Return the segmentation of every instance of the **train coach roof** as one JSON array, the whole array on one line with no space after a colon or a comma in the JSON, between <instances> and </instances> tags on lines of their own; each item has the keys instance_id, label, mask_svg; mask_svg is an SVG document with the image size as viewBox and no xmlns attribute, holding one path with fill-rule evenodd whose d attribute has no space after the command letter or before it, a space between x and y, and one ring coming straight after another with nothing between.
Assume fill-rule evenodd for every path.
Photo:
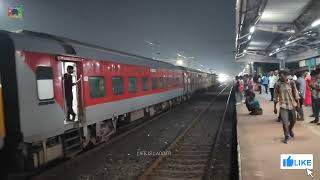
<instances>
[{"instance_id":1,"label":"train coach roof","mask_svg":"<svg viewBox=\"0 0 320 180\"><path fill-rule=\"evenodd\" d=\"M200 73L204 74L203 73L205 74L216 75L215 73L211 73L200 71L199 70L186 67L180 66L176 66L179 68L183 70L194 72Z\"/></svg>"},{"instance_id":2,"label":"train coach roof","mask_svg":"<svg viewBox=\"0 0 320 180\"><path fill-rule=\"evenodd\" d=\"M28 31L23 30L23 31L16 32L0 31L0 35L7 35L12 39L17 50L24 50L34 52L38 52L54 54L61 55L69 55L98 60L112 61L113 62L126 64L139 65L143 65L152 68L181 69L172 64L137 55L127 53L119 51L106 48L99 46L65 38L43 33Z\"/></svg>"}]
</instances>

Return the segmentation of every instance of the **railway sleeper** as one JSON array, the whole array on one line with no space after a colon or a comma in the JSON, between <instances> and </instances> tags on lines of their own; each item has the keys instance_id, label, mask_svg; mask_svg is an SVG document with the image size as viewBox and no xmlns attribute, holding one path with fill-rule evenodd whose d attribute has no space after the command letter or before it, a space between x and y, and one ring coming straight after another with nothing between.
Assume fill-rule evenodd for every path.
<instances>
[{"instance_id":1,"label":"railway sleeper","mask_svg":"<svg viewBox=\"0 0 320 180\"><path fill-rule=\"evenodd\" d=\"M180 155L184 154L189 155L198 155L196 154L205 155L209 154L212 152L209 150L200 151L198 150L175 150L173 153L173 155L177 155L175 154Z\"/></svg>"},{"instance_id":2,"label":"railway sleeper","mask_svg":"<svg viewBox=\"0 0 320 180\"><path fill-rule=\"evenodd\" d=\"M172 160L179 160L179 161L184 159L197 160L204 160L208 159L209 155L172 155L168 157L167 158L167 159Z\"/></svg>"},{"instance_id":3,"label":"railway sleeper","mask_svg":"<svg viewBox=\"0 0 320 180\"><path fill-rule=\"evenodd\" d=\"M212 143L196 143L198 144L194 143L186 142L182 142L178 144L180 145L178 146L200 146L211 147L212 145Z\"/></svg>"},{"instance_id":4,"label":"railway sleeper","mask_svg":"<svg viewBox=\"0 0 320 180\"><path fill-rule=\"evenodd\" d=\"M151 176L153 177L149 177L148 180L202 180L202 178L182 178L174 177L176 178L170 177L165 177L155 176Z\"/></svg>"},{"instance_id":5,"label":"railway sleeper","mask_svg":"<svg viewBox=\"0 0 320 180\"><path fill-rule=\"evenodd\" d=\"M187 171L192 170L190 171L196 170L200 170L204 171L206 167L206 163L200 164L201 163L195 164L171 164L163 163L165 164L160 164L158 169L167 170L183 170Z\"/></svg>"},{"instance_id":6,"label":"railway sleeper","mask_svg":"<svg viewBox=\"0 0 320 180\"><path fill-rule=\"evenodd\" d=\"M191 165L202 164L207 163L207 159L201 159L197 160L193 159L166 159L166 161L162 163L173 164L187 165Z\"/></svg>"},{"instance_id":7,"label":"railway sleeper","mask_svg":"<svg viewBox=\"0 0 320 180\"><path fill-rule=\"evenodd\" d=\"M211 150L212 146L211 144L207 145L203 145L191 144L184 144L180 143L179 145L179 149L181 150L186 149L195 149L200 150L207 149Z\"/></svg>"},{"instance_id":8,"label":"railway sleeper","mask_svg":"<svg viewBox=\"0 0 320 180\"><path fill-rule=\"evenodd\" d=\"M180 170L156 170L150 175L152 176L169 177L187 178L195 178L202 177L204 173L204 171L202 170L194 170L190 171Z\"/></svg>"}]
</instances>

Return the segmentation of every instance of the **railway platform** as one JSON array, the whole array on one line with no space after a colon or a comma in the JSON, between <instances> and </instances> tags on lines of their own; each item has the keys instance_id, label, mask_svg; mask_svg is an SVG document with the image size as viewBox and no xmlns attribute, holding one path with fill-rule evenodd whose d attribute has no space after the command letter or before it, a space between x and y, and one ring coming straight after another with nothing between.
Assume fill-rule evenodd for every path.
<instances>
[{"instance_id":1,"label":"railway platform","mask_svg":"<svg viewBox=\"0 0 320 180\"><path fill-rule=\"evenodd\" d=\"M313 175L315 179L320 178L320 145L319 141L320 135L320 126L308 123L314 118L310 117L311 113L311 107L305 107L305 121L297 121L294 129L295 137L290 140L288 144L282 143L283 136L282 125L281 123L276 121L278 116L273 113L273 103L270 99L270 95L256 93L256 97L258 98L263 109L263 115L255 116L251 116L246 108L245 104L237 105L238 132L239 154L239 171L241 180L284 180L288 179L292 180L311 179L313 178L307 175L307 170L280 170L280 154L313 154Z\"/></svg>"}]
</instances>

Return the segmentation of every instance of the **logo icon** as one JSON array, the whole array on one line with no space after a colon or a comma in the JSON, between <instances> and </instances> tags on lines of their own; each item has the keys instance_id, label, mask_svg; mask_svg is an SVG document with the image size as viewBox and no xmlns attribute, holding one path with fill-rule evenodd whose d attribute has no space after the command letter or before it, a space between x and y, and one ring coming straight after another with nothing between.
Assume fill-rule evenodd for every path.
<instances>
[{"instance_id":1,"label":"logo icon","mask_svg":"<svg viewBox=\"0 0 320 180\"><path fill-rule=\"evenodd\" d=\"M281 154L280 159L280 169L313 169L313 154Z\"/></svg>"},{"instance_id":2,"label":"logo icon","mask_svg":"<svg viewBox=\"0 0 320 180\"><path fill-rule=\"evenodd\" d=\"M15 18L22 18L23 16L23 6L21 5L17 6L13 6L9 5L8 8L8 17Z\"/></svg>"}]
</instances>

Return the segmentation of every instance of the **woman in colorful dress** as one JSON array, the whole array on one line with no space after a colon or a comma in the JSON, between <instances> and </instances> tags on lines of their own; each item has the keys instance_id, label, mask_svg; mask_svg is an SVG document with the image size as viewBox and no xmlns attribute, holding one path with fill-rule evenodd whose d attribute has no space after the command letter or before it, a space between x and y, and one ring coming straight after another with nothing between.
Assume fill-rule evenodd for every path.
<instances>
[{"instance_id":1,"label":"woman in colorful dress","mask_svg":"<svg viewBox=\"0 0 320 180\"><path fill-rule=\"evenodd\" d=\"M310 106L312 105L311 94L311 90L309 85L312 84L312 79L309 72L308 72L306 73L305 74L305 79L306 83L305 81L306 87L305 94L304 105L306 106Z\"/></svg>"},{"instance_id":2,"label":"woman in colorful dress","mask_svg":"<svg viewBox=\"0 0 320 180\"><path fill-rule=\"evenodd\" d=\"M244 88L245 90L244 83L243 76L240 76L239 81L239 86L240 100L242 102L244 102Z\"/></svg>"}]
</instances>

